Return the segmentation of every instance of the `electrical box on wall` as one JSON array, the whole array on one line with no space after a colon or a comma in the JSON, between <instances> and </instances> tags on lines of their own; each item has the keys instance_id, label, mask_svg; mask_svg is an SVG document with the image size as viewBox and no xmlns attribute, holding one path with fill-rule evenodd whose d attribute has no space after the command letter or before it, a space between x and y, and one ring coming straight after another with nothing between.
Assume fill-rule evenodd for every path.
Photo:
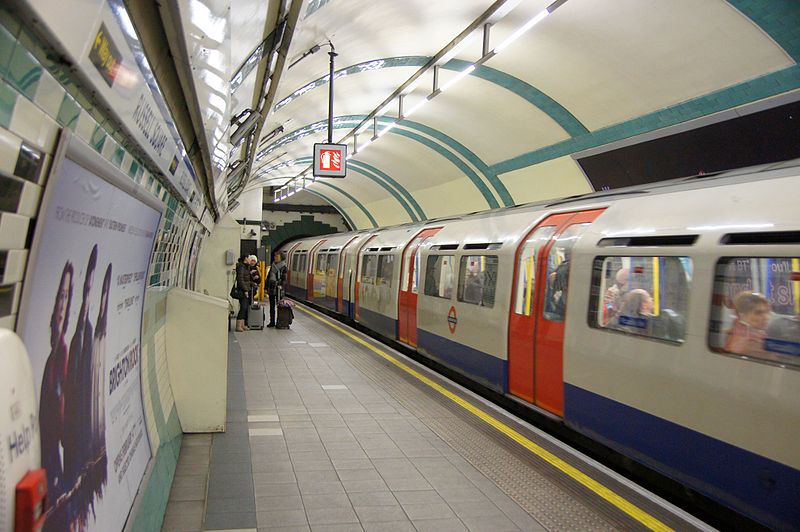
<instances>
[{"instance_id":1,"label":"electrical box on wall","mask_svg":"<svg viewBox=\"0 0 800 532\"><path fill-rule=\"evenodd\" d=\"M230 249L225 252L225 261L226 265L231 265L235 264L236 260L235 250Z\"/></svg>"}]
</instances>

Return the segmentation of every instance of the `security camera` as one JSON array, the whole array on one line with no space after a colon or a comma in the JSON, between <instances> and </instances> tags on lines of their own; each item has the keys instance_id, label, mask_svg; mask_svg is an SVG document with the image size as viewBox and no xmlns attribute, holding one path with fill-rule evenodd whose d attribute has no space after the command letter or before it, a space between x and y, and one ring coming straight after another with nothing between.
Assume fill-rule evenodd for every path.
<instances>
[{"instance_id":1,"label":"security camera","mask_svg":"<svg viewBox=\"0 0 800 532\"><path fill-rule=\"evenodd\" d=\"M237 129L231 134L230 139L231 144L235 147L239 145L245 137L249 135L254 130L261 115L256 111L250 110L246 110L235 119L233 125L239 124ZM246 118L240 123L241 117L245 112L249 112Z\"/></svg>"}]
</instances>

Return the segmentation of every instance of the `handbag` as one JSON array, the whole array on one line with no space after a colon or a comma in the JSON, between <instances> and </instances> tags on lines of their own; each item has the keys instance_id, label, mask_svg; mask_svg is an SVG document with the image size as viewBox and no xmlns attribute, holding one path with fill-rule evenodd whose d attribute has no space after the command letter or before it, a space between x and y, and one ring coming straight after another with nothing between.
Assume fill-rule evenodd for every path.
<instances>
[{"instance_id":1,"label":"handbag","mask_svg":"<svg viewBox=\"0 0 800 532\"><path fill-rule=\"evenodd\" d=\"M243 297L244 295L243 291L238 287L238 284L234 284L230 292L230 294L231 298L235 299L239 299Z\"/></svg>"}]
</instances>

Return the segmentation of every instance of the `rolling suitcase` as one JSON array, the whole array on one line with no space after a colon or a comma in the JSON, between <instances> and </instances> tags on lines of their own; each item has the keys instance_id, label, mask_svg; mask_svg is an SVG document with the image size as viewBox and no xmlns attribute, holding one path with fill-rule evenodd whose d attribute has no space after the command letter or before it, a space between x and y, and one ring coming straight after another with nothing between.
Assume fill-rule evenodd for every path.
<instances>
[{"instance_id":1,"label":"rolling suitcase","mask_svg":"<svg viewBox=\"0 0 800 532\"><path fill-rule=\"evenodd\" d=\"M278 329L289 329L293 318L293 313L290 302L283 298L282 290L279 287L276 293L277 303L276 307L277 314L275 327Z\"/></svg>"},{"instance_id":2,"label":"rolling suitcase","mask_svg":"<svg viewBox=\"0 0 800 532\"><path fill-rule=\"evenodd\" d=\"M248 307L247 318L247 326L251 329L257 329L261 330L264 328L265 316L264 310L259 302L254 302Z\"/></svg>"}]
</instances>

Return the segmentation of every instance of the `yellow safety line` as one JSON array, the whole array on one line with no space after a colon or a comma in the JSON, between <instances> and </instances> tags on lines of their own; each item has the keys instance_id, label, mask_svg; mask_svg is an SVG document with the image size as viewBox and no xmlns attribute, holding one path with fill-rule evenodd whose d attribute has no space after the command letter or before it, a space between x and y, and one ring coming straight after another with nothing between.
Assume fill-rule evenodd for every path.
<instances>
[{"instance_id":1,"label":"yellow safety line","mask_svg":"<svg viewBox=\"0 0 800 532\"><path fill-rule=\"evenodd\" d=\"M672 531L672 529L654 517L650 515L600 483L536 444L518 432L506 425L412 368L389 355L383 351L332 322L302 307L297 308L369 349L386 360L424 383L488 424L495 428L593 492L651 530L658 531Z\"/></svg>"}]
</instances>

